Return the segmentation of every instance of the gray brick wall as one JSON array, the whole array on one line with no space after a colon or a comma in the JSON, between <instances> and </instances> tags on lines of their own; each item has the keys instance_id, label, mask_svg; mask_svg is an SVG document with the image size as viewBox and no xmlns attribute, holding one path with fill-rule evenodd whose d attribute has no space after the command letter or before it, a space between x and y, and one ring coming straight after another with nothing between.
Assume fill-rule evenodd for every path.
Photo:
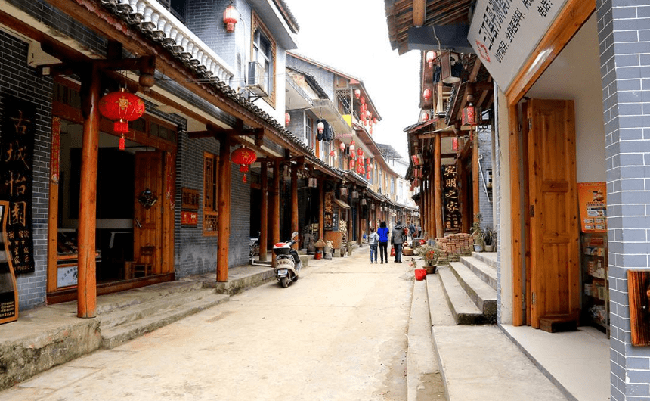
<instances>
[{"instance_id":1,"label":"gray brick wall","mask_svg":"<svg viewBox=\"0 0 650 401\"><path fill-rule=\"evenodd\" d=\"M481 169L479 175L479 179L483 181L479 183L479 209L482 216L482 223L483 227L494 227L493 204L491 200L492 195L491 191L486 193L487 175L487 170L492 168L492 155L491 130L489 129L479 129L478 131L479 153Z\"/></svg>"},{"instance_id":2,"label":"gray brick wall","mask_svg":"<svg viewBox=\"0 0 650 401\"><path fill-rule=\"evenodd\" d=\"M648 122L645 111L650 107L650 101L642 90L648 86L648 74L650 42L647 32L650 32L650 3L646 1L631 2L626 0L597 0L597 9L606 142L606 158L608 201L609 276L611 335L611 399L616 401L650 399L650 347L631 347L630 334L629 305L627 289L627 269L648 269L648 242L650 234L650 219L648 215L650 204L650 183L647 166L650 166L650 148L648 144Z\"/></svg>"},{"instance_id":3,"label":"gray brick wall","mask_svg":"<svg viewBox=\"0 0 650 401\"><path fill-rule=\"evenodd\" d=\"M51 131L51 104L52 82L50 78L39 76L36 70L27 66L28 44L0 30L0 60L13 60L13 63L4 62L0 63L0 121L3 114L3 103L6 95L11 95L36 105L37 109L36 133L33 164L32 199L32 217L35 272L17 275L17 284L19 296L19 306L21 310L29 309L45 302L47 275L47 225L48 206L50 145ZM0 142L3 134L0 130Z\"/></svg>"}]
</instances>

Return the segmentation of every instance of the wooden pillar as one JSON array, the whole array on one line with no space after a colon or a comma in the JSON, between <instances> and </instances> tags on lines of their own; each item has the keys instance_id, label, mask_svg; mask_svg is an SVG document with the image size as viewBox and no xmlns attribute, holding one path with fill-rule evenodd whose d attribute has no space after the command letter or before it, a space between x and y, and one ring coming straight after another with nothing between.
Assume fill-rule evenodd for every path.
<instances>
[{"instance_id":1,"label":"wooden pillar","mask_svg":"<svg viewBox=\"0 0 650 401\"><path fill-rule=\"evenodd\" d=\"M291 228L292 232L299 232L299 219L298 196L298 164L294 164L291 169ZM293 246L296 250L300 248L299 240L298 238Z\"/></svg>"},{"instance_id":2,"label":"wooden pillar","mask_svg":"<svg viewBox=\"0 0 650 401\"><path fill-rule=\"evenodd\" d=\"M473 134L472 147L472 182L473 204L473 212L472 221L474 221L477 214L480 213L479 196L479 169L478 162L479 164L478 155L478 136L476 131L469 131Z\"/></svg>"},{"instance_id":3,"label":"wooden pillar","mask_svg":"<svg viewBox=\"0 0 650 401\"><path fill-rule=\"evenodd\" d=\"M434 162L435 168L435 186L434 190L435 198L435 217L436 233L437 237L442 238L444 237L444 231L442 219L442 211L443 207L442 200L442 183L441 177L442 173L441 162L441 135L439 134L435 136L435 158Z\"/></svg>"},{"instance_id":4,"label":"wooden pillar","mask_svg":"<svg viewBox=\"0 0 650 401\"><path fill-rule=\"evenodd\" d=\"M267 261L268 255L268 211L269 207L268 196L268 165L266 162L262 162L261 167L261 191L262 195L261 204L260 226L259 249L259 261Z\"/></svg>"},{"instance_id":5,"label":"wooden pillar","mask_svg":"<svg viewBox=\"0 0 650 401\"><path fill-rule=\"evenodd\" d=\"M419 202L420 222L420 226L423 233L427 231L426 222L426 196L424 182L424 178L421 178L420 185L420 197ZM421 236L424 237L424 235Z\"/></svg>"},{"instance_id":6,"label":"wooden pillar","mask_svg":"<svg viewBox=\"0 0 650 401\"><path fill-rule=\"evenodd\" d=\"M318 182L318 190L319 196L318 194L319 204L319 239L324 240L324 190L325 180L321 179Z\"/></svg>"},{"instance_id":7,"label":"wooden pillar","mask_svg":"<svg viewBox=\"0 0 650 401\"><path fill-rule=\"evenodd\" d=\"M230 138L225 134L220 140L220 153L218 171L219 171L218 190L218 234L217 243L218 247L217 252L217 275L216 280L219 282L228 282L228 257L230 230L230 225L231 211L230 207L231 201L231 189L232 185L231 174L230 149Z\"/></svg>"},{"instance_id":8,"label":"wooden pillar","mask_svg":"<svg viewBox=\"0 0 650 401\"><path fill-rule=\"evenodd\" d=\"M271 218L272 228L272 243L274 244L280 242L280 186L281 182L280 159L276 158L274 162L273 173L273 186L272 190L273 204L273 209ZM273 267L276 263L276 257L273 253L272 257Z\"/></svg>"},{"instance_id":9,"label":"wooden pillar","mask_svg":"<svg viewBox=\"0 0 650 401\"><path fill-rule=\"evenodd\" d=\"M97 183L97 164L100 115L98 105L101 88L101 81L97 67L93 65L92 70L89 75L85 77L84 83L87 87L84 102L84 122L82 138L80 197L78 237L78 309L77 316L81 318L93 318L96 314L96 265L95 254Z\"/></svg>"}]
</instances>

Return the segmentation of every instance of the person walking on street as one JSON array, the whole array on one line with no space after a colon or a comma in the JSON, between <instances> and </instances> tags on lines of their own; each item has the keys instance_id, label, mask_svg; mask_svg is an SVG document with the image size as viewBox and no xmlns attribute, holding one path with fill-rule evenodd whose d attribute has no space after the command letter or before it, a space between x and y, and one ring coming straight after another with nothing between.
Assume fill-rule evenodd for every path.
<instances>
[{"instance_id":1,"label":"person walking on street","mask_svg":"<svg viewBox=\"0 0 650 401\"><path fill-rule=\"evenodd\" d=\"M403 228L399 220L392 232L392 236L391 241L394 246L395 250L395 263L401 263L401 257L402 247L404 240L403 236L404 234L404 226Z\"/></svg>"},{"instance_id":2,"label":"person walking on street","mask_svg":"<svg viewBox=\"0 0 650 401\"><path fill-rule=\"evenodd\" d=\"M381 222L379 227L377 231L379 238L379 251L381 263L388 263L388 255L387 251L388 239L388 229L385 222Z\"/></svg>"},{"instance_id":3,"label":"person walking on street","mask_svg":"<svg viewBox=\"0 0 650 401\"><path fill-rule=\"evenodd\" d=\"M371 227L370 230L369 240L370 252L370 262L373 263L377 263L377 253L379 241L379 236L375 231L374 227Z\"/></svg>"}]
</instances>

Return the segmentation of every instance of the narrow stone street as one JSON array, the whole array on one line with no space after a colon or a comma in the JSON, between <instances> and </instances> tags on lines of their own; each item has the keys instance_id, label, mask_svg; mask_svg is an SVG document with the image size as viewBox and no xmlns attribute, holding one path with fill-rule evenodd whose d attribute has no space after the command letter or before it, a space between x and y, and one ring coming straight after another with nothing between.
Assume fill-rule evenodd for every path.
<instances>
[{"instance_id":1,"label":"narrow stone street","mask_svg":"<svg viewBox=\"0 0 650 401\"><path fill-rule=\"evenodd\" d=\"M271 282L233 297L230 302L208 309L111 350L103 350L52 369L0 394L3 400L41 400L45 401L108 400L406 400L406 335L413 284L409 263L369 264L367 246L350 257L314 262L291 287L284 289Z\"/></svg>"}]
</instances>

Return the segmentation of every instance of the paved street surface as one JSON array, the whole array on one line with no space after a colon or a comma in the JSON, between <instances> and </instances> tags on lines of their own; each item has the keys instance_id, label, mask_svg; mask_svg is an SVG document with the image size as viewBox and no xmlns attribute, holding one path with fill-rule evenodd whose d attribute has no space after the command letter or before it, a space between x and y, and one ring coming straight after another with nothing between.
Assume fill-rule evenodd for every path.
<instances>
[{"instance_id":1,"label":"paved street surface","mask_svg":"<svg viewBox=\"0 0 650 401\"><path fill-rule=\"evenodd\" d=\"M110 351L99 351L48 371L0 394L0 399L7 401L30 400L64 401L117 400L238 400L406 400L406 335L413 282L408 263L369 264L367 246L350 257L315 262L305 271L300 280L287 289L269 283L233 297L231 301L204 311L146 335Z\"/></svg>"}]
</instances>

